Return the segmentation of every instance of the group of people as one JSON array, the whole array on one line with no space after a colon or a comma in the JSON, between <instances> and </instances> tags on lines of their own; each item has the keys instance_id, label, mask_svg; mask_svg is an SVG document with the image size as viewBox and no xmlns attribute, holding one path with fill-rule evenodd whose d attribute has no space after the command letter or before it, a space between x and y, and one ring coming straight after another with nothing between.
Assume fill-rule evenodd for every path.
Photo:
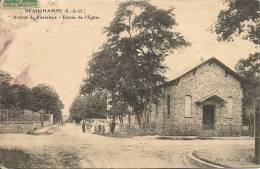
<instances>
[{"instance_id":1,"label":"group of people","mask_svg":"<svg viewBox=\"0 0 260 169\"><path fill-rule=\"evenodd\" d=\"M109 129L109 132L114 133L116 128L116 124L114 119L110 119L112 120L108 121L109 125L108 123L108 130L104 128L106 128L104 124L102 125L98 125L99 129L98 127L98 131L103 129L104 130L108 131ZM88 121L84 119L81 121L82 127L82 132L85 133L86 131L87 126L88 128ZM92 127L92 128L93 131L91 132L95 132L96 131L95 126L95 124L94 123L90 123Z\"/></svg>"}]
</instances>

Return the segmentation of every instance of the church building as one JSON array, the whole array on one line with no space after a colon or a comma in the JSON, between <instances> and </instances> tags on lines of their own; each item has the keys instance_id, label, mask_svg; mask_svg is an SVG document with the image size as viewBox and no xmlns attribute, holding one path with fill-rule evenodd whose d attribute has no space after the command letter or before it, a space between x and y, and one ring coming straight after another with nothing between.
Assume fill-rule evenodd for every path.
<instances>
[{"instance_id":1,"label":"church building","mask_svg":"<svg viewBox=\"0 0 260 169\"><path fill-rule=\"evenodd\" d=\"M158 88L161 94L153 100L152 111L149 117L149 122L152 127L158 134L171 135L188 135L211 136L221 136L240 135L242 124L242 103L243 93L241 83L241 79L238 74L215 57L212 57L202 62L179 76L173 80L160 85Z\"/></svg>"}]
</instances>

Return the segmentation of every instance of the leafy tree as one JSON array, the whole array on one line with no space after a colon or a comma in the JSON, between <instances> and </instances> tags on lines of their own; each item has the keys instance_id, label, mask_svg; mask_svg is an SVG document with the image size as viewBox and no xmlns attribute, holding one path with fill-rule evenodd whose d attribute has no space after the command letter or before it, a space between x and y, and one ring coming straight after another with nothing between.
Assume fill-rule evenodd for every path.
<instances>
[{"instance_id":1,"label":"leafy tree","mask_svg":"<svg viewBox=\"0 0 260 169\"><path fill-rule=\"evenodd\" d=\"M260 53L256 53L254 54L250 54L248 58L239 60L239 61L236 66L236 70L240 75L244 77L248 80L252 80L257 81L260 77Z\"/></svg>"},{"instance_id":2,"label":"leafy tree","mask_svg":"<svg viewBox=\"0 0 260 169\"><path fill-rule=\"evenodd\" d=\"M260 76L260 53L255 53L254 55L250 54L248 58L239 60L239 61L236 66L236 69L239 74L243 77L244 77L243 86L244 90L243 91L244 96L243 101L243 121L244 124L253 125L254 115L254 111L250 111L250 107L254 107L254 101L257 96L260 96L259 90Z\"/></svg>"},{"instance_id":3,"label":"leafy tree","mask_svg":"<svg viewBox=\"0 0 260 169\"><path fill-rule=\"evenodd\" d=\"M218 40L225 41L232 41L236 37L240 37L243 39L248 40L254 43L258 48L260 43L260 22L259 13L260 1L256 0L224 0L224 5L225 3L227 8L220 11L217 21L214 26L213 30L218 34ZM236 66L236 69L240 75L244 77L245 79L243 83L244 90L243 109L244 107L243 115L243 119L244 123L249 123L250 119L249 117L254 117L247 113L245 109L247 109L249 105L253 106L253 102L254 98L258 92L260 84L259 77L259 64L260 60L259 53L251 54L247 59L241 59Z\"/></svg>"},{"instance_id":4,"label":"leafy tree","mask_svg":"<svg viewBox=\"0 0 260 169\"><path fill-rule=\"evenodd\" d=\"M54 103L56 104L51 104L49 108L51 114L53 114L54 123L59 122L61 120L62 116L62 110L64 107L64 106L60 99L59 100L59 96L55 102Z\"/></svg>"},{"instance_id":5,"label":"leafy tree","mask_svg":"<svg viewBox=\"0 0 260 169\"><path fill-rule=\"evenodd\" d=\"M0 70L0 83L1 85L5 84L10 86L13 80L13 77L11 76L12 75L7 72L2 70Z\"/></svg>"},{"instance_id":6,"label":"leafy tree","mask_svg":"<svg viewBox=\"0 0 260 169\"><path fill-rule=\"evenodd\" d=\"M55 119L60 118L61 116L62 111L61 110L63 109L63 105L57 93L53 88L49 86L44 84L39 84L41 85L34 86L32 89L32 100L33 104L32 109L34 111L40 111L42 110L46 112L46 113L50 113L54 115Z\"/></svg>"},{"instance_id":7,"label":"leafy tree","mask_svg":"<svg viewBox=\"0 0 260 169\"><path fill-rule=\"evenodd\" d=\"M23 84L24 85L20 85L16 84L17 85L13 85L13 91L14 91L13 93L14 95L16 108L31 110L32 108L32 92L30 88Z\"/></svg>"},{"instance_id":8,"label":"leafy tree","mask_svg":"<svg viewBox=\"0 0 260 169\"><path fill-rule=\"evenodd\" d=\"M15 100L12 88L12 85L13 77L7 72L0 70L0 102L1 108L7 109L14 108L15 108Z\"/></svg>"},{"instance_id":9,"label":"leafy tree","mask_svg":"<svg viewBox=\"0 0 260 169\"><path fill-rule=\"evenodd\" d=\"M81 94L90 94L99 91L104 90L111 94L113 100L119 100L133 107L134 112L139 116L147 107L149 101L153 94L152 89L159 82L165 82L165 77L164 75L166 67L163 63L164 59L177 48L187 46L189 45L180 33L173 31L173 27L177 24L174 18L173 9L166 10L157 8L146 1L127 1L120 4L116 12L115 18L112 21L109 26L105 28L105 32L107 35L107 41L98 52L94 53L92 60L88 63L87 72L88 77L85 79L81 89Z\"/></svg>"},{"instance_id":10,"label":"leafy tree","mask_svg":"<svg viewBox=\"0 0 260 169\"><path fill-rule=\"evenodd\" d=\"M217 22L215 23L214 30L219 36L218 35L219 40L233 40L233 38L237 36L241 36L244 39L249 40L258 45L259 45L260 41L260 22L259 13L260 1L256 0L224 0L225 5L226 4L227 8L220 11Z\"/></svg>"},{"instance_id":11,"label":"leafy tree","mask_svg":"<svg viewBox=\"0 0 260 169\"><path fill-rule=\"evenodd\" d=\"M108 110L108 114L111 119L112 117L112 120L113 124L111 125L116 125L115 124L116 117L117 118L118 118L120 123L123 123L123 116L128 115L128 121L130 125L130 117L131 113L128 109L128 105L124 102L122 101L120 97L118 97L115 95L114 94L113 99L109 96L106 96L111 98L107 100L107 104L111 107ZM114 127L116 126L113 126L111 129L112 134L114 131Z\"/></svg>"},{"instance_id":12,"label":"leafy tree","mask_svg":"<svg viewBox=\"0 0 260 169\"><path fill-rule=\"evenodd\" d=\"M105 118L106 116L106 100L104 96L97 94L93 94L95 95L83 96L77 96L74 100L70 108L70 116L72 119L77 121L77 122L84 118Z\"/></svg>"},{"instance_id":13,"label":"leafy tree","mask_svg":"<svg viewBox=\"0 0 260 169\"><path fill-rule=\"evenodd\" d=\"M0 108L9 109L26 109L38 112L38 111L42 110L46 112L46 113L50 113L54 115L54 120L59 120L61 117L63 106L63 105L57 93L54 89L47 85L41 84L36 86L31 89L25 85L13 84L14 80L10 74L6 72L1 70L0 73Z\"/></svg>"},{"instance_id":14,"label":"leafy tree","mask_svg":"<svg viewBox=\"0 0 260 169\"><path fill-rule=\"evenodd\" d=\"M86 106L83 98L79 96L77 96L72 103L72 104L69 111L70 113L70 117L72 120L76 120L76 122L80 122L81 119L83 119L83 115L82 114L84 113L81 113L85 110L85 106Z\"/></svg>"}]
</instances>

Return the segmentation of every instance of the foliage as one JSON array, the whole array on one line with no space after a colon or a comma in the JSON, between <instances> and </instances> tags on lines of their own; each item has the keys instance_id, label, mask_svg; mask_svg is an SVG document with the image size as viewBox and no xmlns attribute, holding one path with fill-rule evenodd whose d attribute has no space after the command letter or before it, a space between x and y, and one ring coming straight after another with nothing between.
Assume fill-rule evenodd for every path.
<instances>
[{"instance_id":1,"label":"foliage","mask_svg":"<svg viewBox=\"0 0 260 169\"><path fill-rule=\"evenodd\" d=\"M122 116L128 113L128 108L126 104L118 100L116 101L114 101L113 105L112 103L113 106L109 112L110 115L114 115L118 116L116 115Z\"/></svg>"},{"instance_id":2,"label":"foliage","mask_svg":"<svg viewBox=\"0 0 260 169\"><path fill-rule=\"evenodd\" d=\"M1 108L6 108L11 109L15 107L15 100L13 92L12 83L13 79L11 75L7 72L0 70L0 100L0 104Z\"/></svg>"},{"instance_id":3,"label":"foliage","mask_svg":"<svg viewBox=\"0 0 260 169\"><path fill-rule=\"evenodd\" d=\"M32 106L32 92L30 88L23 84L24 85L20 85L16 84L14 85L13 86L13 91L15 92L13 92L15 100L15 103L17 108L31 110Z\"/></svg>"},{"instance_id":4,"label":"foliage","mask_svg":"<svg viewBox=\"0 0 260 169\"><path fill-rule=\"evenodd\" d=\"M11 75L10 73L9 75L9 73L2 70L0 70L0 83L1 85L6 84L7 85L11 85L13 78Z\"/></svg>"},{"instance_id":5,"label":"foliage","mask_svg":"<svg viewBox=\"0 0 260 169\"><path fill-rule=\"evenodd\" d=\"M34 87L32 89L23 84L22 85L18 84L15 84L13 79L11 75L8 73L4 71L0 70L0 108L5 109L24 109L31 110L36 112L43 111L46 113L50 113L54 115L54 119L57 120L61 117L63 106L63 104L60 99L56 91L51 87L47 85L41 84Z\"/></svg>"},{"instance_id":6,"label":"foliage","mask_svg":"<svg viewBox=\"0 0 260 169\"><path fill-rule=\"evenodd\" d=\"M244 77L248 80L256 80L260 78L260 53L256 53L254 54L250 54L248 58L239 60L239 61L236 66L236 70L240 75Z\"/></svg>"},{"instance_id":7,"label":"foliage","mask_svg":"<svg viewBox=\"0 0 260 169\"><path fill-rule=\"evenodd\" d=\"M32 89L32 97L33 105L32 109L35 111L39 111L42 110L46 112L46 113L50 113L55 115L57 116L61 115L61 111L63 107L63 105L57 93L53 88L49 86L44 84L39 84L41 85L34 86Z\"/></svg>"},{"instance_id":8,"label":"foliage","mask_svg":"<svg viewBox=\"0 0 260 169\"><path fill-rule=\"evenodd\" d=\"M107 36L107 41L100 49L98 52L94 53L92 58L88 64L87 71L87 77L81 87L81 94L86 95L96 92L105 91L111 94L113 99L116 98L122 102L127 104L133 107L135 113L140 114L145 108L145 106L152 94L152 88L159 82L165 82L165 77L164 75L166 67L163 63L164 59L177 48L178 48L190 45L185 40L181 34L173 31L173 27L177 24L174 18L173 9L166 10L157 8L146 1L128 1L120 3L114 18L108 27L105 28L105 32Z\"/></svg>"},{"instance_id":9,"label":"foliage","mask_svg":"<svg viewBox=\"0 0 260 169\"><path fill-rule=\"evenodd\" d=\"M104 96L103 95L95 94L94 95L84 96L77 96L74 100L70 108L70 115L73 120L79 121L80 119L87 118L105 118L106 116L106 100Z\"/></svg>"},{"instance_id":10,"label":"foliage","mask_svg":"<svg viewBox=\"0 0 260 169\"><path fill-rule=\"evenodd\" d=\"M243 77L244 77L243 86L244 90L243 91L243 96L244 94L243 101L244 107L242 118L244 123L247 124L253 124L253 114L251 114L255 112L250 112L246 109L253 106L254 108L254 102L255 98L260 96L259 90L260 82L260 53L259 53L252 54L248 58L239 60L238 64L237 62L236 68L237 72Z\"/></svg>"},{"instance_id":11,"label":"foliage","mask_svg":"<svg viewBox=\"0 0 260 169\"><path fill-rule=\"evenodd\" d=\"M1 108L8 109L26 109L30 110L31 108L31 89L28 87L24 85L13 84L14 80L13 77L7 72L1 70L0 73L0 84L1 90L0 94Z\"/></svg>"},{"instance_id":12,"label":"foliage","mask_svg":"<svg viewBox=\"0 0 260 169\"><path fill-rule=\"evenodd\" d=\"M218 36L219 40L233 40L234 36L240 36L244 39L252 41L254 43L259 45L260 41L260 20L259 13L260 1L258 0L224 0L225 4L227 5L227 9L221 10L219 14L218 15L218 19L214 27L214 31L220 36Z\"/></svg>"},{"instance_id":13,"label":"foliage","mask_svg":"<svg viewBox=\"0 0 260 169\"><path fill-rule=\"evenodd\" d=\"M225 0L224 2L227 8L220 11L218 15L218 19L214 26L213 30L218 34L218 40L225 41L230 41L234 40L234 37L242 37L242 39L248 40L252 42L259 47L260 39L260 22L259 13L260 1L256 0ZM254 54L250 54L247 59L242 59L236 64L236 69L239 74L244 77L243 86L244 90L243 91L244 94L243 103L244 104L243 109L242 119L245 124L253 123L252 114L246 110L248 107L253 106L255 97L258 92L260 84L259 79L259 64L260 57L258 52Z\"/></svg>"},{"instance_id":14,"label":"foliage","mask_svg":"<svg viewBox=\"0 0 260 169\"><path fill-rule=\"evenodd\" d=\"M55 156L59 156L59 158L52 158L54 154L50 154L42 153L44 154L39 153L35 154L36 153L31 153L25 150L21 150L16 148L0 148L0 158L1 168L66 168L64 167L78 168L79 159L78 158L74 152L64 151L60 151L55 154Z\"/></svg>"}]
</instances>

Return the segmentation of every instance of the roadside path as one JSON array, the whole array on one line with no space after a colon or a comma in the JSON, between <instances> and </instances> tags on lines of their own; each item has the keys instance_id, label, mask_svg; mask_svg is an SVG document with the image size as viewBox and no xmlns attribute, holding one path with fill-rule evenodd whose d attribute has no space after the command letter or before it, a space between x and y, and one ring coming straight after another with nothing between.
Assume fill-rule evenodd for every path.
<instances>
[{"instance_id":1,"label":"roadside path","mask_svg":"<svg viewBox=\"0 0 260 169\"><path fill-rule=\"evenodd\" d=\"M42 153L52 154L51 158L60 158L61 153L68 152L74 154L78 157L79 167L90 168L96 167L101 168L120 168L124 167L131 168L145 167L162 168L184 168L203 167L191 161L188 157L188 153L195 150L204 149L225 149L225 147L237 145L239 146L248 145L252 145L254 144L253 140L159 140L149 136L129 138L116 138L97 135L89 133L81 133L81 126L73 124L68 124L64 125L60 125L52 135L37 135L15 134L0 134L0 147L7 148L16 148L26 150L35 154Z\"/></svg>"}]
</instances>

